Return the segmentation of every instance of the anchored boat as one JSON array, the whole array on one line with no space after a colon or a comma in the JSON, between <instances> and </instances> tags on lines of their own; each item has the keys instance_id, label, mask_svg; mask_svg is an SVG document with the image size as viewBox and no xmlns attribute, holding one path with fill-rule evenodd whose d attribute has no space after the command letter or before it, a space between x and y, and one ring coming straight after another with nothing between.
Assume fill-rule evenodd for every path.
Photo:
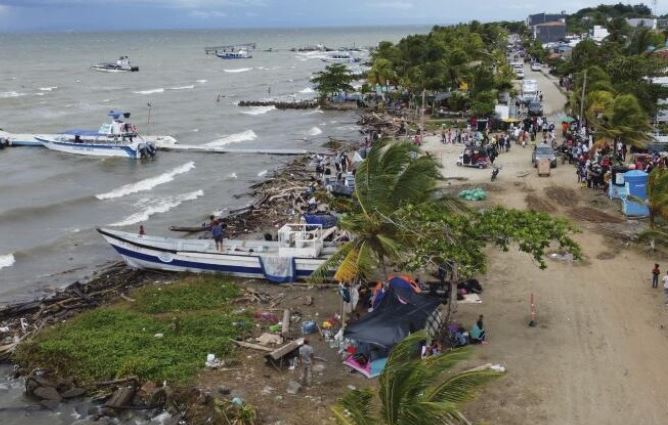
<instances>
[{"instance_id":1,"label":"anchored boat","mask_svg":"<svg viewBox=\"0 0 668 425\"><path fill-rule=\"evenodd\" d=\"M248 59L252 58L252 51L254 51L256 47L256 43L244 43L246 44L229 45L221 46L205 47L205 54L214 54L218 57L222 59Z\"/></svg>"},{"instance_id":2,"label":"anchored boat","mask_svg":"<svg viewBox=\"0 0 668 425\"><path fill-rule=\"evenodd\" d=\"M224 239L223 244L223 251L217 251L213 240L173 238L143 235L121 231L101 228L97 230L131 267L183 272L214 272L252 278L262 278L278 283L289 282L308 277L336 251L336 247L327 245L324 240L336 231L335 227L325 230L319 225L297 224L285 224L278 232L278 241L254 240L238 240Z\"/></svg>"},{"instance_id":3,"label":"anchored boat","mask_svg":"<svg viewBox=\"0 0 668 425\"><path fill-rule=\"evenodd\" d=\"M129 72L138 72L140 67L132 65L131 66L128 56L122 56L114 63L101 63L91 66L91 70L102 72L112 73Z\"/></svg>"}]
</instances>

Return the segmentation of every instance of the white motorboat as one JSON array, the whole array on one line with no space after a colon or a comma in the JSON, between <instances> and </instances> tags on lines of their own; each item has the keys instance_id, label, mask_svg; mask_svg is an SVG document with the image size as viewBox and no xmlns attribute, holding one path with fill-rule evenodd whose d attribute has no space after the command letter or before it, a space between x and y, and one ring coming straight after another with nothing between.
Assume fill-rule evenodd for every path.
<instances>
[{"instance_id":1,"label":"white motorboat","mask_svg":"<svg viewBox=\"0 0 668 425\"><path fill-rule=\"evenodd\" d=\"M100 135L100 139L85 141L76 134L73 140L69 135L65 136L61 136L56 138L35 137L43 146L50 150L67 153L82 155L104 157L120 157L134 159L144 159L154 157L157 151L154 145L142 139L141 136L131 137L128 139L114 139L104 135Z\"/></svg>"},{"instance_id":2,"label":"white motorboat","mask_svg":"<svg viewBox=\"0 0 668 425\"><path fill-rule=\"evenodd\" d=\"M215 52L216 56L222 59L249 59L253 57L249 50L245 48L238 48L232 47L228 49L222 49Z\"/></svg>"},{"instance_id":3,"label":"white motorboat","mask_svg":"<svg viewBox=\"0 0 668 425\"><path fill-rule=\"evenodd\" d=\"M102 72L112 73L129 72L139 72L139 67L131 64L127 56L122 56L114 63L101 63L91 66L91 70Z\"/></svg>"},{"instance_id":4,"label":"white motorboat","mask_svg":"<svg viewBox=\"0 0 668 425\"><path fill-rule=\"evenodd\" d=\"M130 118L130 113L113 110L106 114L112 119L108 122L102 124L98 130L70 129L57 134L21 134L4 132L0 131L0 138L6 140L6 146L13 146L44 147L43 143L37 138L44 139L60 139L64 138L73 141L78 137L78 142L102 142L107 141L111 142L126 141L137 138L137 131L135 127L125 121ZM141 137L144 141L157 147L164 147L176 145L177 140L170 136L148 135L142 135Z\"/></svg>"},{"instance_id":5,"label":"white motorboat","mask_svg":"<svg viewBox=\"0 0 668 425\"><path fill-rule=\"evenodd\" d=\"M267 279L278 283L289 282L308 277L336 251L336 246L326 246L324 240L336 231L336 226L323 231L322 225L296 224L285 224L278 232L278 241L252 240L236 240L224 239L223 244L223 251L217 251L213 240L173 238L146 235L102 228L96 229L122 257L129 266L137 268L184 272L214 272L243 277Z\"/></svg>"}]
</instances>

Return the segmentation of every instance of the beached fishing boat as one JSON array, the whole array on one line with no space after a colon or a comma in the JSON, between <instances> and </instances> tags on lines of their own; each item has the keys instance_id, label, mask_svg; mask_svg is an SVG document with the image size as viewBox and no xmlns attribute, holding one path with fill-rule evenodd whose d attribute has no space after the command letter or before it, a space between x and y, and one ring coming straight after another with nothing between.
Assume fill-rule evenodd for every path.
<instances>
[{"instance_id":1,"label":"beached fishing boat","mask_svg":"<svg viewBox=\"0 0 668 425\"><path fill-rule=\"evenodd\" d=\"M319 225L295 224L285 224L278 232L278 241L254 240L238 240L224 239L223 244L223 251L217 251L213 240L173 238L143 235L121 231L101 228L96 229L121 256L128 265L136 268L183 272L214 272L249 278L260 278L280 283L307 278L336 251L336 247L327 245L324 240L335 232L336 228L324 229Z\"/></svg>"},{"instance_id":2,"label":"beached fishing boat","mask_svg":"<svg viewBox=\"0 0 668 425\"><path fill-rule=\"evenodd\" d=\"M114 63L101 63L91 66L90 69L95 71L102 72L112 73L131 72L138 72L140 67L131 65L129 60L127 56L122 56Z\"/></svg>"}]
</instances>

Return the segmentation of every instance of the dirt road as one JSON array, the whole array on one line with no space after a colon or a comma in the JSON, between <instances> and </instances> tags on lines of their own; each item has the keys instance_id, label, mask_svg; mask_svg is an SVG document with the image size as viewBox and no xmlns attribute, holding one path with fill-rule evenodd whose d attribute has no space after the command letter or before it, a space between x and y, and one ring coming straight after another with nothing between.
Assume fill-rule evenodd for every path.
<instances>
[{"instance_id":1,"label":"dirt road","mask_svg":"<svg viewBox=\"0 0 668 425\"><path fill-rule=\"evenodd\" d=\"M479 399L466 407L466 414L476 423L492 423L498 425L655 425L668 424L668 323L662 290L650 288L649 273L655 259L601 234L602 225L576 221L582 231L577 237L586 256L585 262L551 261L547 270L540 271L529 257L515 251L502 253L490 248L490 266L487 274L480 278L486 288L483 305L460 305L457 318L468 328L479 314L485 315L490 341L488 345L476 347L471 363L490 362L504 364L509 369L507 376L487 387ZM570 190L579 207L605 208L609 214L621 217L615 206L599 194L578 187L573 166L561 165L548 177L539 178L530 163L531 150L514 145L509 153L503 153L497 160L503 167L498 181L493 184L489 202L515 208L527 208L526 197L530 195L548 202L557 214L565 215L573 207L548 198L544 188L555 186ZM451 185L489 184L490 170L461 169L454 165L461 146L443 145L435 138L428 138L424 146L444 162L444 175L468 177L468 181ZM558 115L566 99L542 73L527 71L527 78L535 78L544 94L546 114ZM538 327L528 327L530 293L535 295L538 314ZM657 259L663 270L668 269L668 260ZM530 171L526 177L516 177L522 171ZM631 227L632 223L617 225Z\"/></svg>"}]
</instances>

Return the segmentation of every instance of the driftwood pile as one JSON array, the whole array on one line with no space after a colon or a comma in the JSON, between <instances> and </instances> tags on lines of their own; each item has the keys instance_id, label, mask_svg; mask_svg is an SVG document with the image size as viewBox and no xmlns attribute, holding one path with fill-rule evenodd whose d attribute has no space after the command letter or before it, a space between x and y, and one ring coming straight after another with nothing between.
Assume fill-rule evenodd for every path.
<instances>
[{"instance_id":1,"label":"driftwood pile","mask_svg":"<svg viewBox=\"0 0 668 425\"><path fill-rule=\"evenodd\" d=\"M317 100L283 101L273 100L263 101L243 100L238 103L238 106L243 107L271 106L273 106L280 110L295 109L311 109L316 108L320 105Z\"/></svg>"},{"instance_id":2,"label":"driftwood pile","mask_svg":"<svg viewBox=\"0 0 668 425\"><path fill-rule=\"evenodd\" d=\"M301 214L306 206L309 196L305 192L312 187L317 187L319 183L315 177L314 171L309 170L309 157L301 157L292 162L287 166L262 182L252 185L250 195L256 199L253 203L243 208L231 211L221 219L225 226L225 237L234 238L254 232L265 232L275 236L270 230L276 230L285 223L294 222L299 222ZM174 231L201 232L209 230L208 226L174 226L169 229Z\"/></svg>"},{"instance_id":3,"label":"driftwood pile","mask_svg":"<svg viewBox=\"0 0 668 425\"><path fill-rule=\"evenodd\" d=\"M82 312L111 302L119 298L127 298L125 294L130 289L141 285L147 278L161 276L159 273L132 269L120 262L110 265L102 270L92 279L86 283L76 282L48 297L42 299L8 305L0 309L0 361L7 360L21 341L48 325L54 324L70 318Z\"/></svg>"},{"instance_id":4,"label":"driftwood pile","mask_svg":"<svg viewBox=\"0 0 668 425\"><path fill-rule=\"evenodd\" d=\"M381 114L374 112L364 112L361 116L357 123L358 125L362 126L369 131L374 131L382 136L394 136L399 133L401 126L401 120L395 117L393 117L387 114Z\"/></svg>"}]
</instances>

